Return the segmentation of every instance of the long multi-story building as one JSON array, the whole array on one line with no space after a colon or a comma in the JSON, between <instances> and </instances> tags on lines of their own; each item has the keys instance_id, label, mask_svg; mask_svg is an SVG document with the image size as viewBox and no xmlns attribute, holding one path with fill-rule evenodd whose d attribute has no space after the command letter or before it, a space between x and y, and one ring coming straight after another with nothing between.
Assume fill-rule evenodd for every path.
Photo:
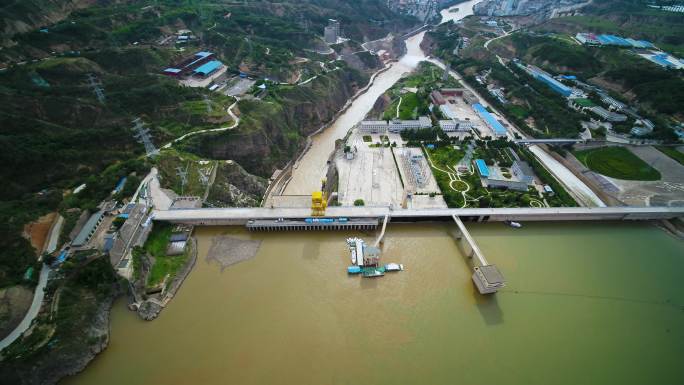
<instances>
[{"instance_id":1,"label":"long multi-story building","mask_svg":"<svg viewBox=\"0 0 684 385\"><path fill-rule=\"evenodd\" d=\"M445 132L469 132L473 127L473 123L470 121L455 119L450 119L446 120L440 120L439 123L440 128Z\"/></svg>"},{"instance_id":2,"label":"long multi-story building","mask_svg":"<svg viewBox=\"0 0 684 385\"><path fill-rule=\"evenodd\" d=\"M599 106L595 106L588 109L603 119L612 122L622 122L628 120L626 115L616 113Z\"/></svg>"},{"instance_id":3,"label":"long multi-story building","mask_svg":"<svg viewBox=\"0 0 684 385\"><path fill-rule=\"evenodd\" d=\"M359 131L363 133L385 133L383 132L399 133L406 130L413 130L431 128L432 126L432 122L430 118L422 115L418 120L404 120L394 119L388 122L383 120L374 120L362 121L359 126Z\"/></svg>"},{"instance_id":4,"label":"long multi-story building","mask_svg":"<svg viewBox=\"0 0 684 385\"><path fill-rule=\"evenodd\" d=\"M493 132L496 137L501 137L507 135L507 131L505 127L479 103L477 103L472 105L472 107L477 114L481 117L490 128Z\"/></svg>"}]
</instances>

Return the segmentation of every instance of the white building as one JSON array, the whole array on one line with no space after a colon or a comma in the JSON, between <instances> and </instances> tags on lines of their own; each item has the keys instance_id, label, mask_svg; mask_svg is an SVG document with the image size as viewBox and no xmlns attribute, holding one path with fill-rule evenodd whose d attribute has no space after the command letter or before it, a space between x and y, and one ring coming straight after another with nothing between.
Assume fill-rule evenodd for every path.
<instances>
[{"instance_id":1,"label":"white building","mask_svg":"<svg viewBox=\"0 0 684 385\"><path fill-rule=\"evenodd\" d=\"M388 127L388 122L383 120L371 120L367 121L362 121L359 126L359 131L365 133L382 133L387 131Z\"/></svg>"},{"instance_id":2,"label":"white building","mask_svg":"<svg viewBox=\"0 0 684 385\"><path fill-rule=\"evenodd\" d=\"M469 132L473 127L473 123L469 121L463 120L453 119L448 120L440 120L439 123L440 128L445 132Z\"/></svg>"},{"instance_id":3,"label":"white building","mask_svg":"<svg viewBox=\"0 0 684 385\"><path fill-rule=\"evenodd\" d=\"M627 107L625 104L605 94L601 95L601 100L605 103L611 108L618 111L621 111Z\"/></svg>"},{"instance_id":4,"label":"white building","mask_svg":"<svg viewBox=\"0 0 684 385\"><path fill-rule=\"evenodd\" d=\"M397 133L401 132L405 130L413 130L431 128L432 126L432 122L430 118L423 116L416 120L403 120L395 119L389 122L388 127L389 131L393 133Z\"/></svg>"},{"instance_id":5,"label":"white building","mask_svg":"<svg viewBox=\"0 0 684 385\"><path fill-rule=\"evenodd\" d=\"M324 38L326 43L331 44L336 44L340 35L340 22L334 19L329 19L329 24L324 29Z\"/></svg>"},{"instance_id":6,"label":"white building","mask_svg":"<svg viewBox=\"0 0 684 385\"><path fill-rule=\"evenodd\" d=\"M622 122L627 120L627 116L625 115L609 111L602 107L598 106L594 106L589 109L591 111L602 118L608 121L613 122Z\"/></svg>"},{"instance_id":7,"label":"white building","mask_svg":"<svg viewBox=\"0 0 684 385\"><path fill-rule=\"evenodd\" d=\"M458 130L458 123L453 120L440 120L439 123L440 128L445 132L454 132Z\"/></svg>"},{"instance_id":8,"label":"white building","mask_svg":"<svg viewBox=\"0 0 684 385\"><path fill-rule=\"evenodd\" d=\"M599 45L601 44L596 35L589 33L577 33L575 37L575 39L581 43L582 44L595 45Z\"/></svg>"},{"instance_id":9,"label":"white building","mask_svg":"<svg viewBox=\"0 0 684 385\"><path fill-rule=\"evenodd\" d=\"M432 122L430 118L426 116L422 116L417 120L404 120L394 119L389 122L382 120L374 120L362 121L359 126L359 132L366 133L383 133L388 131L394 133L398 133L407 130L413 130L431 128L432 126Z\"/></svg>"}]
</instances>

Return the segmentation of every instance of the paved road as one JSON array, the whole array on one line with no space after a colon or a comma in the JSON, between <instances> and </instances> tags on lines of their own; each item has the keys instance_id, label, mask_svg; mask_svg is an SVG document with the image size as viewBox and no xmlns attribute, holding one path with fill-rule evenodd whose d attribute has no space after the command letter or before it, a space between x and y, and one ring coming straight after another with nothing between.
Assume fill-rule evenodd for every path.
<instances>
[{"instance_id":1,"label":"paved road","mask_svg":"<svg viewBox=\"0 0 684 385\"><path fill-rule=\"evenodd\" d=\"M50 270L49 266L43 265L40 274L39 281L34 293L34 297L31 305L24 318L18 326L6 337L0 342L0 350L1 350L8 346L18 338L30 327L32 322L38 314L44 298L44 291Z\"/></svg>"},{"instance_id":2,"label":"paved road","mask_svg":"<svg viewBox=\"0 0 684 385\"><path fill-rule=\"evenodd\" d=\"M64 218L58 213L58 217L55 223L50 230L48 238L47 245L45 251L47 253L52 253L57 249L59 238L63 224L64 224Z\"/></svg>"}]
</instances>

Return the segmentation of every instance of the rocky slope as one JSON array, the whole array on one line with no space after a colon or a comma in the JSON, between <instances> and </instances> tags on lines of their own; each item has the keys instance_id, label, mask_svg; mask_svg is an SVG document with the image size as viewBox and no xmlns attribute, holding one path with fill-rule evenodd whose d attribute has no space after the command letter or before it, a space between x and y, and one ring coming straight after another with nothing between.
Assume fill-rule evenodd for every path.
<instances>
[{"instance_id":1,"label":"rocky slope","mask_svg":"<svg viewBox=\"0 0 684 385\"><path fill-rule=\"evenodd\" d=\"M239 165L232 161L227 161L218 163L215 180L209 192L206 202L208 206L215 207L249 207L258 206L262 197L268 186L267 180L248 173Z\"/></svg>"},{"instance_id":2,"label":"rocky slope","mask_svg":"<svg viewBox=\"0 0 684 385\"><path fill-rule=\"evenodd\" d=\"M250 173L269 178L275 168L283 166L304 145L306 136L320 128L323 123L329 121L359 89L367 83L367 77L353 70L341 68L322 76L306 86L275 90L264 100L244 100L238 105L241 113L241 122L237 129L213 135L205 135L194 138L186 143L184 150L193 152L203 157L217 159L228 159L236 161Z\"/></svg>"},{"instance_id":3,"label":"rocky slope","mask_svg":"<svg viewBox=\"0 0 684 385\"><path fill-rule=\"evenodd\" d=\"M40 322L36 324L20 339L3 351L3 356L0 362L0 384L31 385L36 384L47 385L56 384L61 378L81 372L95 356L107 347L109 340L109 315L114 300L123 293L123 288L117 280L107 258L98 258L79 266L75 266L69 271L65 272L65 278L52 281L46 290L51 301L45 304L39 316Z\"/></svg>"},{"instance_id":4,"label":"rocky slope","mask_svg":"<svg viewBox=\"0 0 684 385\"><path fill-rule=\"evenodd\" d=\"M84 8L96 4L98 0L24 0L20 1L14 1L9 4L3 5L0 11L0 31L2 31L0 45L11 44L10 37L18 33L27 32L34 29L63 20L74 10Z\"/></svg>"}]
</instances>

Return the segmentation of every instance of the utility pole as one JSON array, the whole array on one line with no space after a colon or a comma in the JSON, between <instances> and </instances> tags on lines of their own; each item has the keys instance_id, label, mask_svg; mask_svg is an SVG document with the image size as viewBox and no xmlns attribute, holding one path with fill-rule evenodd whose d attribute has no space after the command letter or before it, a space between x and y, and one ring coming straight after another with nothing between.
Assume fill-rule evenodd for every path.
<instances>
[{"instance_id":1,"label":"utility pole","mask_svg":"<svg viewBox=\"0 0 684 385\"><path fill-rule=\"evenodd\" d=\"M185 194L184 193L184 186L185 186L187 182L187 178L189 163L188 164L184 170L181 166L176 167L177 173L176 171L176 175L180 178L181 182L181 195Z\"/></svg>"},{"instance_id":2,"label":"utility pole","mask_svg":"<svg viewBox=\"0 0 684 385\"><path fill-rule=\"evenodd\" d=\"M88 84L93 90L97 98L101 104L105 104L105 98L104 91L102 88L101 83L97 77L93 74L88 72L87 76Z\"/></svg>"},{"instance_id":3,"label":"utility pole","mask_svg":"<svg viewBox=\"0 0 684 385\"><path fill-rule=\"evenodd\" d=\"M151 136L149 134L150 130L144 126L144 124L140 118L137 118L133 121L134 125L133 130L135 131L134 136L138 142L143 144L146 152L146 156L150 157L155 156L159 154L159 150L155 147L151 140Z\"/></svg>"}]
</instances>

